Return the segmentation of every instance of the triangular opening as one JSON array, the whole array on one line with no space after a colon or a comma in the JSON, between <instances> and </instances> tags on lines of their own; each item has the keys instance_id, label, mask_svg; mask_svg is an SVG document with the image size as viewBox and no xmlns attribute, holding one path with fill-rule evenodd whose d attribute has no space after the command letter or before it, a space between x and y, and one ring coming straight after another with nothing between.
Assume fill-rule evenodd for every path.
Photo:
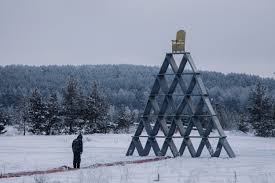
<instances>
[{"instance_id":1,"label":"triangular opening","mask_svg":"<svg viewBox=\"0 0 275 183\"><path fill-rule=\"evenodd\" d=\"M219 157L226 158L228 157L227 153L224 148L223 146Z\"/></svg>"}]
</instances>

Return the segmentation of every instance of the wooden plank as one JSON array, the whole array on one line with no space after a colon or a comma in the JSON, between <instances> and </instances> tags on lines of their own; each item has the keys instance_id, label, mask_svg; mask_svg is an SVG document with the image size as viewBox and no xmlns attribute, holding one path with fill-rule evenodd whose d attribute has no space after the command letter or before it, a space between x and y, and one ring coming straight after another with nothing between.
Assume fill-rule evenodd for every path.
<instances>
[{"instance_id":1,"label":"wooden plank","mask_svg":"<svg viewBox=\"0 0 275 183\"><path fill-rule=\"evenodd\" d=\"M143 122L141 119L140 122L135 133L135 136L139 136L142 132L144 128Z\"/></svg>"},{"instance_id":2,"label":"wooden plank","mask_svg":"<svg viewBox=\"0 0 275 183\"><path fill-rule=\"evenodd\" d=\"M166 154L168 147L169 147L174 157L179 156L179 153L172 139L170 138L166 138L163 145L161 150L162 154Z\"/></svg>"},{"instance_id":3,"label":"wooden plank","mask_svg":"<svg viewBox=\"0 0 275 183\"><path fill-rule=\"evenodd\" d=\"M187 59L185 56L184 54L180 63L179 68L177 65L175 60L173 56L168 58L170 59L168 60L171 67L175 75L179 75L183 74L184 69L188 60Z\"/></svg>"},{"instance_id":4,"label":"wooden plank","mask_svg":"<svg viewBox=\"0 0 275 183\"><path fill-rule=\"evenodd\" d=\"M226 138L222 139L221 138L221 142L225 150L230 158L233 158L237 156L235 154L228 142Z\"/></svg>"},{"instance_id":5,"label":"wooden plank","mask_svg":"<svg viewBox=\"0 0 275 183\"><path fill-rule=\"evenodd\" d=\"M196 157L196 152L194 147L190 139L184 139L185 142L188 148L189 152L191 156L192 157Z\"/></svg>"},{"instance_id":6,"label":"wooden plank","mask_svg":"<svg viewBox=\"0 0 275 183\"><path fill-rule=\"evenodd\" d=\"M150 142L148 138L145 145L145 146L142 152L142 156L148 156L152 147Z\"/></svg>"},{"instance_id":7,"label":"wooden plank","mask_svg":"<svg viewBox=\"0 0 275 183\"><path fill-rule=\"evenodd\" d=\"M146 131L148 135L151 135L152 134L152 130L149 120L148 122L148 118L143 118L141 119L143 123L143 127L144 126Z\"/></svg>"},{"instance_id":8,"label":"wooden plank","mask_svg":"<svg viewBox=\"0 0 275 183\"><path fill-rule=\"evenodd\" d=\"M223 144L222 146L221 140L219 140L214 154L213 153L213 157L219 157L222 149Z\"/></svg>"},{"instance_id":9,"label":"wooden plank","mask_svg":"<svg viewBox=\"0 0 275 183\"><path fill-rule=\"evenodd\" d=\"M192 71L196 73L197 71L198 73L198 71L191 56L189 52L188 54L185 55L191 67Z\"/></svg>"},{"instance_id":10,"label":"wooden plank","mask_svg":"<svg viewBox=\"0 0 275 183\"><path fill-rule=\"evenodd\" d=\"M139 138L145 137L143 138L147 137L146 138L150 137L159 138L183 138L187 139L192 138L206 138L204 139L211 138L218 138L223 139L221 138L226 138L226 136L222 137L223 136L206 136L208 137L200 136L159 136L157 135L153 136L145 135L141 135L139 136L131 136L134 137L141 137Z\"/></svg>"},{"instance_id":11,"label":"wooden plank","mask_svg":"<svg viewBox=\"0 0 275 183\"><path fill-rule=\"evenodd\" d=\"M135 149L135 145L133 141L131 141L131 142L126 153L126 156L130 156L133 155Z\"/></svg>"},{"instance_id":12,"label":"wooden plank","mask_svg":"<svg viewBox=\"0 0 275 183\"><path fill-rule=\"evenodd\" d=\"M145 154L143 152L143 148L141 143L139 139L140 138L133 138L132 141L134 144L135 148L136 148L139 155L141 156L145 156Z\"/></svg>"},{"instance_id":13,"label":"wooden plank","mask_svg":"<svg viewBox=\"0 0 275 183\"><path fill-rule=\"evenodd\" d=\"M198 72L182 72L181 74L179 73L170 73L158 74L154 74L151 76L158 76L173 75L199 75L202 73Z\"/></svg>"},{"instance_id":14,"label":"wooden plank","mask_svg":"<svg viewBox=\"0 0 275 183\"><path fill-rule=\"evenodd\" d=\"M152 98L150 99L149 99L151 103L152 108L154 109L154 113L157 114L158 114L160 110L159 107L159 106L156 100L155 101L155 97L154 99Z\"/></svg>"},{"instance_id":15,"label":"wooden plank","mask_svg":"<svg viewBox=\"0 0 275 183\"><path fill-rule=\"evenodd\" d=\"M154 139L156 138L149 138L148 141L149 141L152 148L156 156L161 156L164 154L162 154L159 146L156 140Z\"/></svg>"}]
</instances>

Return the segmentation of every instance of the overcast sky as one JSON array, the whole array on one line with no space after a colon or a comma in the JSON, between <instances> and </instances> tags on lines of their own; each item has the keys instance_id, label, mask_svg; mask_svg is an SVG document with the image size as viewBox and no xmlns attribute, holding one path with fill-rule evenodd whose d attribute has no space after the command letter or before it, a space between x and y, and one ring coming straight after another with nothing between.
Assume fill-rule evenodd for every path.
<instances>
[{"instance_id":1,"label":"overcast sky","mask_svg":"<svg viewBox=\"0 0 275 183\"><path fill-rule=\"evenodd\" d=\"M166 52L170 52L171 42L179 28L187 31L186 45L199 69L217 71L228 73L232 72L256 74L273 78L275 70L275 0L269 0L171 0L47 0L0 0L0 65L17 64L39 65L90 64L126 64L161 65Z\"/></svg>"}]
</instances>

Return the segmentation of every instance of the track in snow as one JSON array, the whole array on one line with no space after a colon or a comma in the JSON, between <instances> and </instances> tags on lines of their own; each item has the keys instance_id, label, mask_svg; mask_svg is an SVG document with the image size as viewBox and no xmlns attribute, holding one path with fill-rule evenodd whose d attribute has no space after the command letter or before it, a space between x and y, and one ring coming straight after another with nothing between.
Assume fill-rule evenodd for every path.
<instances>
[{"instance_id":1,"label":"track in snow","mask_svg":"<svg viewBox=\"0 0 275 183\"><path fill-rule=\"evenodd\" d=\"M75 169L71 167L65 165L60 167L46 170L38 171L28 171L16 172L12 173L0 174L0 179L9 178L19 177L36 175L47 174L62 172L73 171L78 170L80 169ZM121 161L109 163L99 163L84 167L80 168L83 169L93 169L102 167L119 166L123 166L127 164L137 164L153 162L168 159L172 157L167 156L165 157L159 157L148 159L137 160L131 161Z\"/></svg>"}]
</instances>

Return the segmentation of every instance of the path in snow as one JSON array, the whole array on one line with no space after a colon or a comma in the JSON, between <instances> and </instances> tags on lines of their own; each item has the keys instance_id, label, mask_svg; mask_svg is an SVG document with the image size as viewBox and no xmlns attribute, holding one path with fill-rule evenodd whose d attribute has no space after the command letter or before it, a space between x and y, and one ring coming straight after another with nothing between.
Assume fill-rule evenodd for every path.
<instances>
[{"instance_id":1,"label":"path in snow","mask_svg":"<svg viewBox=\"0 0 275 183\"><path fill-rule=\"evenodd\" d=\"M76 171L80 169L75 169L71 167L67 166L61 166L61 167L49 169L48 170L32 171L16 172L12 173L0 174L0 179L9 178L19 177L37 175L42 175L54 173L64 172L71 171ZM171 158L172 157L166 156L168 157L159 157L147 159L138 160L128 161L122 161L107 163L99 163L91 165L86 167L82 167L81 169L91 169L107 167L118 166L123 166L131 164L135 164L148 163L159 161Z\"/></svg>"}]
</instances>

